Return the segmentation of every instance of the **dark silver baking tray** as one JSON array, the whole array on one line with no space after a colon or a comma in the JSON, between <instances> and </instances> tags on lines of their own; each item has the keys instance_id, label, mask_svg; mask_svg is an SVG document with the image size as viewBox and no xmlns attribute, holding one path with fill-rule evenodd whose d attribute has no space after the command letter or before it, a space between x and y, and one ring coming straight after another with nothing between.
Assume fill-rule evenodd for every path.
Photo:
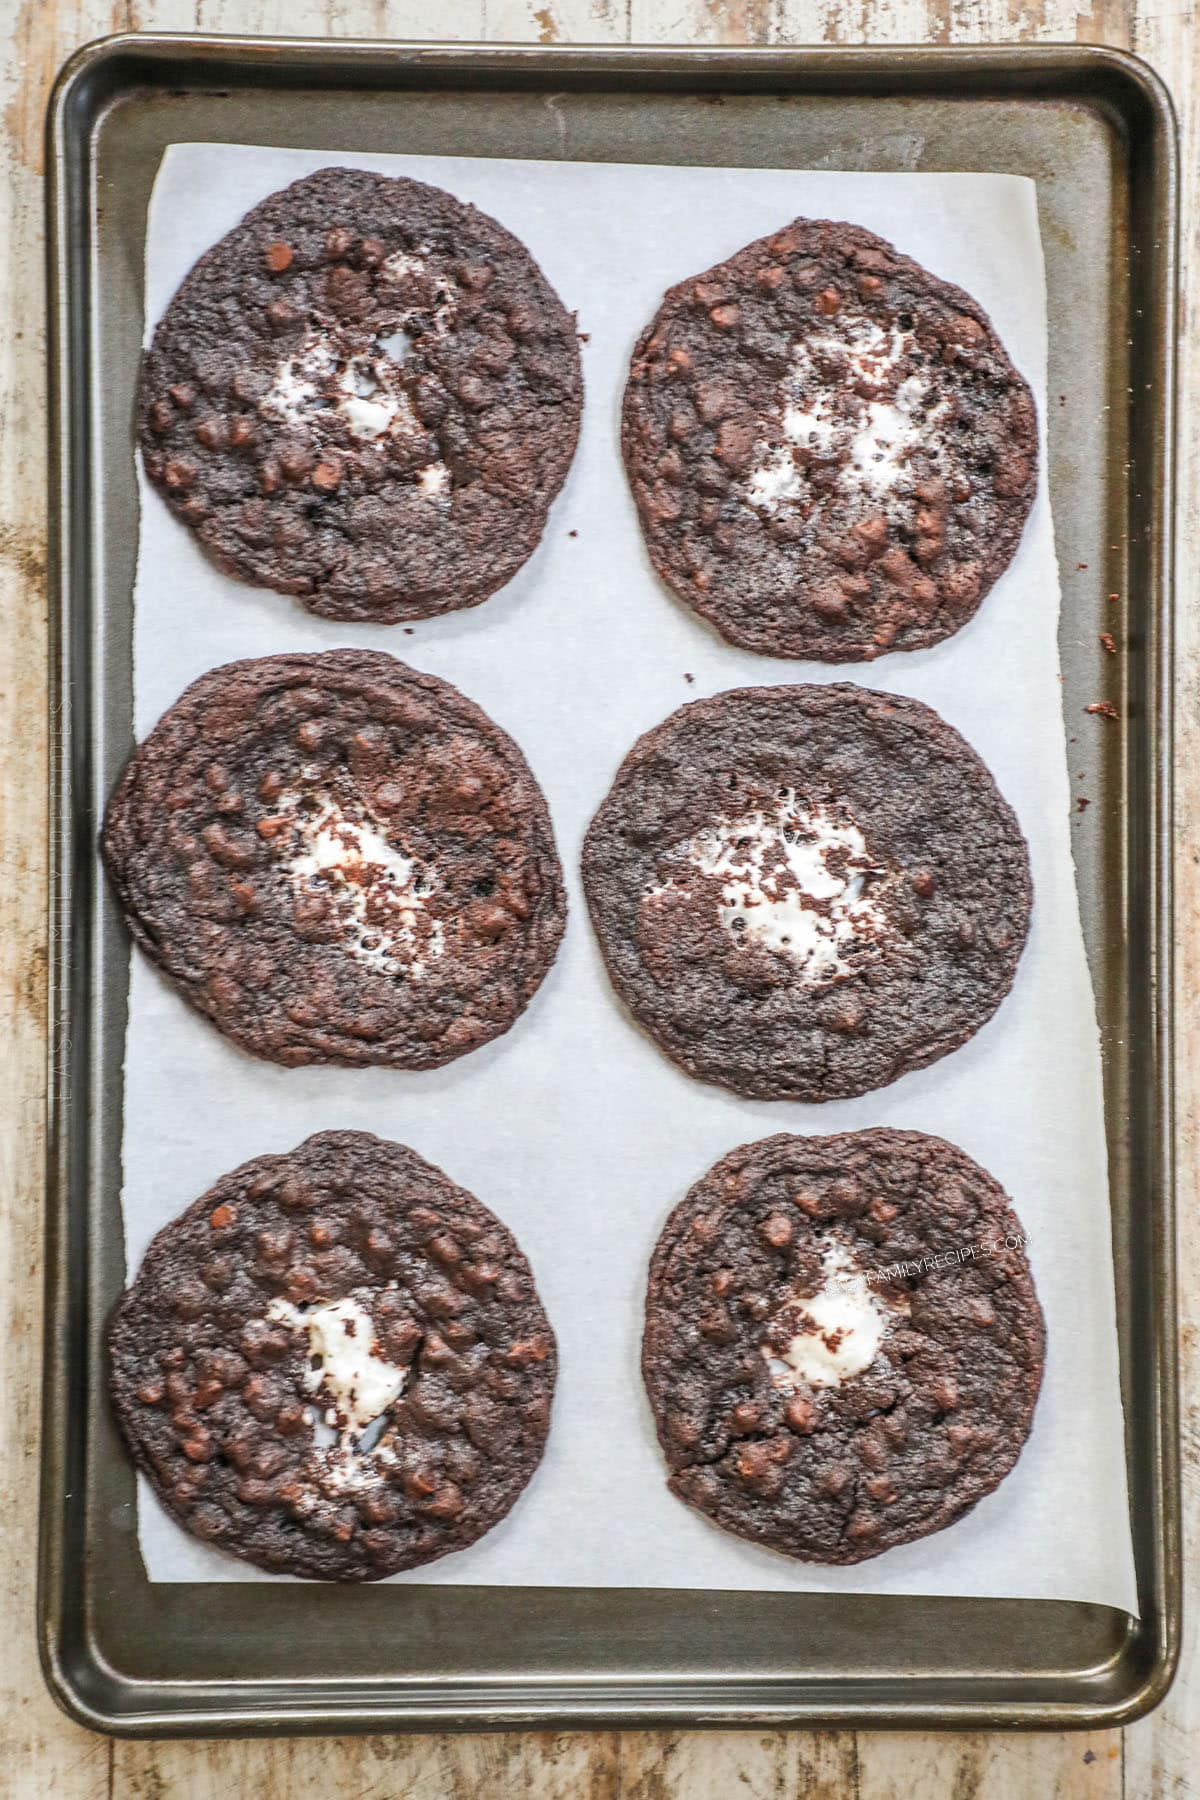
<instances>
[{"instance_id":1,"label":"dark silver baking tray","mask_svg":"<svg viewBox=\"0 0 1200 1800\"><path fill-rule=\"evenodd\" d=\"M556 1722L827 1723L949 1727L1119 1725L1151 1707L1170 1684L1179 1636L1179 1504L1171 1163L1169 863L1171 509L1177 154L1170 100L1144 64L1112 50L1073 47L820 50L553 49L123 36L84 49L61 73L49 116L50 218L54 880L47 1242L48 1303L40 1609L44 1669L58 1700L85 1724L127 1734L475 1727ZM147 200L163 147L181 139L469 155L792 167L1011 171L1036 178L1049 277L1051 482L1064 582L1064 702L1073 763L1091 806L1073 821L1085 925L1103 1035L1119 1316L1141 1622L1095 1604L626 1590L150 1585L137 1555L131 1471L107 1411L99 1333L124 1275L118 1204L127 941L97 875L94 835L103 800L131 744L131 594L137 522L131 430ZM1120 704L1119 725L1083 713L1100 696ZM1117 632L1121 658L1104 658L1099 630Z\"/></svg>"}]
</instances>

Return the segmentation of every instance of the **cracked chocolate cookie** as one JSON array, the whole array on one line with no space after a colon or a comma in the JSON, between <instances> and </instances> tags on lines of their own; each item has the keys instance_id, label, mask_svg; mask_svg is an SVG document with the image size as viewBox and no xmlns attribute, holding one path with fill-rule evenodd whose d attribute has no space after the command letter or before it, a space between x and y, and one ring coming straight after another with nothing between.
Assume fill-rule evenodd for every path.
<instances>
[{"instance_id":1,"label":"cracked chocolate cookie","mask_svg":"<svg viewBox=\"0 0 1200 1800\"><path fill-rule=\"evenodd\" d=\"M956 1050L992 1016L1011 986L1027 933L1032 891L1027 848L1015 818L977 754L936 712L914 700L839 683L737 690L685 705L635 743L587 832L582 868L590 911L613 985L640 1025L687 1073L752 1098L820 1101L865 1093Z\"/></svg>"},{"instance_id":2,"label":"cracked chocolate cookie","mask_svg":"<svg viewBox=\"0 0 1200 1800\"><path fill-rule=\"evenodd\" d=\"M1037 423L1032 395L978 304L870 232L849 224L801 219L671 290L635 349L624 404L622 449L651 559L664 582L732 643L762 654L840 662L929 646L960 629L1010 562L1034 499L1037 472Z\"/></svg>"},{"instance_id":3,"label":"cracked chocolate cookie","mask_svg":"<svg viewBox=\"0 0 1200 1800\"><path fill-rule=\"evenodd\" d=\"M134 753L109 803L102 840L105 862L134 939L192 1004L244 1050L286 1065L320 1062L426 1069L446 1063L507 1031L536 992L557 952L567 916L563 881L544 797L516 743L455 687L379 652L340 650L249 659L213 670L190 686Z\"/></svg>"},{"instance_id":4,"label":"cracked chocolate cookie","mask_svg":"<svg viewBox=\"0 0 1200 1800\"><path fill-rule=\"evenodd\" d=\"M506 1516L544 1453L556 1370L556 1344L525 1257L509 1231L485 1206L410 1149L357 1131L312 1136L289 1154L262 1156L235 1169L157 1234L116 1309L109 1332L112 1401L129 1448L165 1508L195 1537L266 1569L315 1579L370 1581L467 1547Z\"/></svg>"},{"instance_id":5,"label":"cracked chocolate cookie","mask_svg":"<svg viewBox=\"0 0 1200 1800\"><path fill-rule=\"evenodd\" d=\"M667 1221L650 1264L642 1367L673 1492L728 1531L801 1560L831 1564L856 1563L955 1523L1010 1473L1030 1432L1044 1361L1044 1325L1017 1218L996 1181L954 1145L919 1132L869 1130L829 1137L776 1136L733 1150L697 1183Z\"/></svg>"},{"instance_id":6,"label":"cracked chocolate cookie","mask_svg":"<svg viewBox=\"0 0 1200 1800\"><path fill-rule=\"evenodd\" d=\"M196 264L169 305L143 361L138 436L147 476L217 564L229 575L297 596L308 610L332 619L384 622L421 618L477 604L510 580L533 552L574 453L583 401L576 325L526 248L496 221L437 187L357 170L326 167L266 199Z\"/></svg>"}]
</instances>

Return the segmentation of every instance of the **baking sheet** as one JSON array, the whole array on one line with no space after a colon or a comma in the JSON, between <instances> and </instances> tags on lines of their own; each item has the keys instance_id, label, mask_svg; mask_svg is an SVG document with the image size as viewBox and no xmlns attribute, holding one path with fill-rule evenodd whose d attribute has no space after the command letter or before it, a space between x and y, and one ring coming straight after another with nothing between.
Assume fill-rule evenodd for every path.
<instances>
[{"instance_id":1,"label":"baking sheet","mask_svg":"<svg viewBox=\"0 0 1200 1800\"><path fill-rule=\"evenodd\" d=\"M401 631L318 622L286 599L224 580L146 489L135 605L136 730L139 738L195 675L231 657L348 644L386 648L459 684L519 740L547 793L571 890L573 914L559 962L523 1020L500 1041L436 1074L271 1069L231 1048L134 957L125 1095L124 1212L131 1263L154 1230L238 1160L295 1143L312 1129L354 1125L409 1142L494 1207L523 1242L560 1340L561 1374L547 1458L511 1517L471 1550L394 1580L427 1583L720 1588L993 1595L1090 1600L1135 1610L1118 1382L1098 1044L1069 855L1067 774L1057 672L1058 592L1045 475L1021 550L973 623L936 649L847 671L751 657L724 645L665 594L647 565L616 449L619 399L629 348L665 288L801 212L852 219L880 232L982 301L1045 409L1045 299L1034 184L1014 177L828 174L314 154L222 146L174 146L155 184L147 246L147 319L152 325L194 258L264 194L329 161L415 174L492 210L528 244L581 322L588 400L580 451L541 548L514 583L480 609ZM824 1107L744 1101L686 1080L625 1020L610 992L585 917L576 869L582 832L630 741L684 700L742 684L849 678L923 698L957 726L987 760L1029 836L1037 897L1031 936L1012 996L963 1051L878 1093ZM1003 1182L1023 1220L1050 1332L1045 1383L1032 1436L1012 1476L958 1526L850 1571L816 1571L723 1535L669 1496L636 1366L646 1258L666 1214L695 1178L732 1145L781 1129L820 1133L881 1123L935 1131L960 1144ZM270 1580L180 1533L142 1489L139 1533L154 1580Z\"/></svg>"}]
</instances>

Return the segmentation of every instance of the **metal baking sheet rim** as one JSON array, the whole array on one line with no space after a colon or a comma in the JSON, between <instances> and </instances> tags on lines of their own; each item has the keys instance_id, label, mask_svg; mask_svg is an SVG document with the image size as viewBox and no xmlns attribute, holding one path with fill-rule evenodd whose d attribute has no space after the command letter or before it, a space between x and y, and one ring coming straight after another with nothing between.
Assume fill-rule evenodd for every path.
<instances>
[{"instance_id":1,"label":"metal baking sheet rim","mask_svg":"<svg viewBox=\"0 0 1200 1800\"><path fill-rule=\"evenodd\" d=\"M1169 92L1139 58L1100 45L759 49L521 46L120 34L83 47L60 71L47 113L49 358L50 840L45 1315L38 1622L43 1671L54 1698L81 1725L122 1736L521 1728L631 1724L1055 1729L1117 1727L1144 1715L1162 1700L1176 1672L1181 1624L1179 1432L1176 1353L1171 956L1172 549L1178 205L1178 136ZM238 84L359 77L424 69L468 86L497 80L539 86L549 81L709 92L765 79L794 93L960 96L1023 87L1028 96L1065 100L1080 92L1115 110L1124 129L1138 106L1149 147L1155 326L1135 326L1158 388L1133 433L1143 461L1127 485L1149 495L1129 529L1130 551L1145 557L1150 702L1136 743L1152 805L1152 854L1142 872L1153 1016L1140 1097L1153 1122L1151 1270L1124 1295L1140 1315L1154 1448L1147 1467L1131 1467L1131 1494L1152 1509L1153 1547L1140 1624L1131 1620L1109 1659L1061 1679L1068 1691L988 1699L939 1680L855 1674L694 1677L520 1676L438 1682L337 1680L145 1683L97 1665L81 1667L67 1635L70 1521L92 1470L80 1394L89 1371L74 1354L91 1306L88 1233L92 1170L87 1129L96 1071L79 1065L90 947L78 956L77 910L95 880L94 817L79 818L78 781L89 723L75 718L76 631L90 619L91 415L85 372L90 228L88 184L71 178L89 170L95 112L87 85L119 69L123 58L140 64L166 88L182 60L237 71ZM1132 161L1145 142L1126 129L1125 150ZM107 1682L122 1706L92 1698Z\"/></svg>"}]
</instances>

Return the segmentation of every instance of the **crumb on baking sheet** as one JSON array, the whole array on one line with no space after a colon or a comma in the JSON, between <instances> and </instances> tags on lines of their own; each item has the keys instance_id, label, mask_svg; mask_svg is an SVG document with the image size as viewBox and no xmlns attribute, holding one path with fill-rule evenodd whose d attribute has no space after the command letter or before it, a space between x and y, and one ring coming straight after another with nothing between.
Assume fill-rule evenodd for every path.
<instances>
[{"instance_id":1,"label":"crumb on baking sheet","mask_svg":"<svg viewBox=\"0 0 1200 1800\"><path fill-rule=\"evenodd\" d=\"M1110 700L1103 700L1088 704L1085 708L1085 712L1112 720L1118 719L1120 715L1114 702Z\"/></svg>"},{"instance_id":2,"label":"crumb on baking sheet","mask_svg":"<svg viewBox=\"0 0 1200 1800\"><path fill-rule=\"evenodd\" d=\"M1115 655L1117 652L1117 646L1112 633L1107 631L1099 633L1099 640L1105 651L1110 655Z\"/></svg>"}]
</instances>

